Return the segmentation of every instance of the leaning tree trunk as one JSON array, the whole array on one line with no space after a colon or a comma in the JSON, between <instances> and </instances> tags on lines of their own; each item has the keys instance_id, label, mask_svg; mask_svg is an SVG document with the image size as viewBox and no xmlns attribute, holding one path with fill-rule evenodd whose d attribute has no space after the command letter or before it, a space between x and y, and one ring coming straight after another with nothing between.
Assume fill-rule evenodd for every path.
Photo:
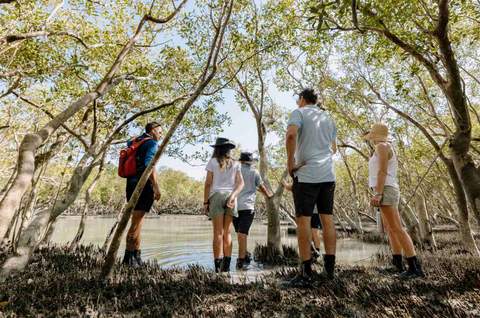
<instances>
[{"instance_id":1,"label":"leaning tree trunk","mask_svg":"<svg viewBox=\"0 0 480 318\"><path fill-rule=\"evenodd\" d=\"M417 213L418 213L421 233L422 241L424 247L428 247L435 250L436 248L436 242L433 234L433 230L430 222L426 205L425 199L421 194L416 196L415 206Z\"/></svg>"},{"instance_id":2,"label":"leaning tree trunk","mask_svg":"<svg viewBox=\"0 0 480 318\"><path fill-rule=\"evenodd\" d=\"M173 18L186 1L184 0L170 16L165 19L156 19L146 14L140 21L134 34L124 46L118 55L107 73L103 78L95 89L85 94L48 122L45 126L35 133L29 133L24 136L19 148L18 159L18 163L14 180L0 203L0 237L4 236L9 223L20 204L20 201L32 180L35 169L35 155L39 147L65 122L96 99L103 96L118 80L116 77L124 60L134 46L140 36L143 27L147 21L152 21L156 23L165 23Z\"/></svg>"},{"instance_id":3,"label":"leaning tree trunk","mask_svg":"<svg viewBox=\"0 0 480 318\"><path fill-rule=\"evenodd\" d=\"M220 20L211 44L209 55L198 85L195 90L190 96L175 118L154 157L146 168L138 182L130 200L124 207L121 213L120 220L117 226L105 258L105 262L101 271L100 277L104 279L110 277L120 244L121 238L130 218L132 212L139 198L140 194L143 189L155 166L165 150L171 138L189 110L215 76L217 69L218 57L221 49L226 28L230 19L234 1L224 3L222 14L220 16Z\"/></svg>"},{"instance_id":4,"label":"leaning tree trunk","mask_svg":"<svg viewBox=\"0 0 480 318\"><path fill-rule=\"evenodd\" d=\"M85 181L88 177L91 171L97 164L94 160L88 166L85 163L89 155L85 154L76 168L70 180L69 187L67 191L62 195L61 199L55 202L53 207L44 209L38 212L27 227L22 233L17 244L16 253L5 261L0 272L0 281L7 278L11 273L23 270L30 259L33 252L45 235L46 230L48 225L54 222L58 216L66 210L76 199Z\"/></svg>"},{"instance_id":5,"label":"leaning tree trunk","mask_svg":"<svg viewBox=\"0 0 480 318\"><path fill-rule=\"evenodd\" d=\"M78 245L83 236L85 228L85 224L87 213L88 208L91 202L91 196L94 189L96 185L102 174L104 165L102 160L99 170L96 176L92 182L88 187L85 193L85 202L82 211L81 219L79 225L77 232L69 247L71 251L75 249Z\"/></svg>"}]
</instances>

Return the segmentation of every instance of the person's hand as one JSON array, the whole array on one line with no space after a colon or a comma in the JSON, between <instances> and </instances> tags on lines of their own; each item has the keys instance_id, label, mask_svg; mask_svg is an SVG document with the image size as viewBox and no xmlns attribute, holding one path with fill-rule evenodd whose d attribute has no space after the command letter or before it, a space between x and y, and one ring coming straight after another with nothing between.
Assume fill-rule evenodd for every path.
<instances>
[{"instance_id":1,"label":"person's hand","mask_svg":"<svg viewBox=\"0 0 480 318\"><path fill-rule=\"evenodd\" d=\"M289 191L292 191L292 184L286 182L286 180L282 180L282 183L285 189Z\"/></svg>"},{"instance_id":2,"label":"person's hand","mask_svg":"<svg viewBox=\"0 0 480 318\"><path fill-rule=\"evenodd\" d=\"M295 170L296 172L295 167L295 162L293 161L288 161L287 166L288 172L289 174L293 179L294 175Z\"/></svg>"},{"instance_id":3,"label":"person's hand","mask_svg":"<svg viewBox=\"0 0 480 318\"><path fill-rule=\"evenodd\" d=\"M226 206L231 209L233 209L235 206L235 202L236 198L234 196L230 196L227 201Z\"/></svg>"},{"instance_id":4,"label":"person's hand","mask_svg":"<svg viewBox=\"0 0 480 318\"><path fill-rule=\"evenodd\" d=\"M158 201L158 199L159 201L161 197L161 193L159 188L158 187L154 187L153 189L154 193L154 200Z\"/></svg>"},{"instance_id":5,"label":"person's hand","mask_svg":"<svg viewBox=\"0 0 480 318\"><path fill-rule=\"evenodd\" d=\"M376 207L380 207L381 203L381 202L383 195L379 194L377 194L372 197L370 202L372 206Z\"/></svg>"},{"instance_id":6,"label":"person's hand","mask_svg":"<svg viewBox=\"0 0 480 318\"><path fill-rule=\"evenodd\" d=\"M203 213L208 216L209 212L209 203L207 202L208 203L204 203L203 208Z\"/></svg>"}]
</instances>

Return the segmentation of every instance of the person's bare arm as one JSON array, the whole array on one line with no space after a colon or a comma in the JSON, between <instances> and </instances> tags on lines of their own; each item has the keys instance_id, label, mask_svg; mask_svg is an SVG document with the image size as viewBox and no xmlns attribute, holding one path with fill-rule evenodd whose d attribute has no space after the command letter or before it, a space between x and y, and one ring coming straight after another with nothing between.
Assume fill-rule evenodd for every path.
<instances>
[{"instance_id":1,"label":"person's bare arm","mask_svg":"<svg viewBox=\"0 0 480 318\"><path fill-rule=\"evenodd\" d=\"M156 170L154 168L149 178L152 184L154 192L154 196L155 200L160 200L161 196L160 188L158 184L158 178Z\"/></svg>"},{"instance_id":2,"label":"person's bare arm","mask_svg":"<svg viewBox=\"0 0 480 318\"><path fill-rule=\"evenodd\" d=\"M273 193L264 185L266 184L261 184L258 189L260 192L268 198L269 198L273 197Z\"/></svg>"},{"instance_id":3,"label":"person's bare arm","mask_svg":"<svg viewBox=\"0 0 480 318\"><path fill-rule=\"evenodd\" d=\"M239 193L240 193L244 186L244 182L243 177L241 173L241 171L237 171L235 178L235 185L234 189L230 195L228 200L227 205L228 207L233 208L236 199Z\"/></svg>"},{"instance_id":4,"label":"person's bare arm","mask_svg":"<svg viewBox=\"0 0 480 318\"><path fill-rule=\"evenodd\" d=\"M376 145L376 153L378 157L379 167L377 178L377 182L375 188L375 194L372 200L372 205L379 206L383 195L384 187L388 169L389 151L389 146L385 143L380 143Z\"/></svg>"},{"instance_id":5,"label":"person's bare arm","mask_svg":"<svg viewBox=\"0 0 480 318\"><path fill-rule=\"evenodd\" d=\"M286 138L287 163L287 168L289 173L292 178L296 167L295 166L295 158L294 158L296 146L298 130L298 127L295 125L289 125L287 129Z\"/></svg>"},{"instance_id":6,"label":"person's bare arm","mask_svg":"<svg viewBox=\"0 0 480 318\"><path fill-rule=\"evenodd\" d=\"M213 173L209 171L208 170L204 186L204 201L203 206L204 214L208 214L209 206L209 196L211 187L213 180Z\"/></svg>"},{"instance_id":7,"label":"person's bare arm","mask_svg":"<svg viewBox=\"0 0 480 318\"><path fill-rule=\"evenodd\" d=\"M331 147L333 154L336 154L337 150L337 143L335 139L332 143Z\"/></svg>"}]
</instances>

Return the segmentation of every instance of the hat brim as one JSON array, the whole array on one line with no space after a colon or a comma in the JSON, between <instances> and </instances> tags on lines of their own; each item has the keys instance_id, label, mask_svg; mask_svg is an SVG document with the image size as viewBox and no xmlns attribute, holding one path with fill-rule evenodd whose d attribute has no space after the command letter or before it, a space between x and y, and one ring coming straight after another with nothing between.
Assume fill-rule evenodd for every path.
<instances>
[{"instance_id":1,"label":"hat brim","mask_svg":"<svg viewBox=\"0 0 480 318\"><path fill-rule=\"evenodd\" d=\"M380 141L384 141L384 142L388 141L388 136L382 135L377 134L372 132L369 132L363 136L364 141L365 140Z\"/></svg>"},{"instance_id":2,"label":"hat brim","mask_svg":"<svg viewBox=\"0 0 480 318\"><path fill-rule=\"evenodd\" d=\"M241 158L237 161L246 162L256 162L259 160L256 158L254 158L250 160L244 160Z\"/></svg>"},{"instance_id":3,"label":"hat brim","mask_svg":"<svg viewBox=\"0 0 480 318\"><path fill-rule=\"evenodd\" d=\"M235 145L231 143L226 143L224 144L217 144L219 145L215 144L209 146L216 148L214 147L221 147L226 146L232 149L236 148L236 145Z\"/></svg>"}]
</instances>

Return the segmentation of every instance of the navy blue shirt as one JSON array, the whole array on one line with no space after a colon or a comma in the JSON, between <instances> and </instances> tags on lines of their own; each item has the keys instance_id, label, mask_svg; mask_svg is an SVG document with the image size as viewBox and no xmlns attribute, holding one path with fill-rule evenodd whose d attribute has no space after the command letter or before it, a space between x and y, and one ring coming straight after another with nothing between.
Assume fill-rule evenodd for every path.
<instances>
[{"instance_id":1,"label":"navy blue shirt","mask_svg":"<svg viewBox=\"0 0 480 318\"><path fill-rule=\"evenodd\" d=\"M128 182L137 182L146 168L150 162L154 157L157 151L158 147L158 143L155 139L151 139L144 142L138 149L136 153L137 159L136 163L137 165L137 175L134 177L128 178ZM145 133L136 139L141 140L148 137L153 138L150 134ZM131 145L132 141L128 141L127 146Z\"/></svg>"}]
</instances>

